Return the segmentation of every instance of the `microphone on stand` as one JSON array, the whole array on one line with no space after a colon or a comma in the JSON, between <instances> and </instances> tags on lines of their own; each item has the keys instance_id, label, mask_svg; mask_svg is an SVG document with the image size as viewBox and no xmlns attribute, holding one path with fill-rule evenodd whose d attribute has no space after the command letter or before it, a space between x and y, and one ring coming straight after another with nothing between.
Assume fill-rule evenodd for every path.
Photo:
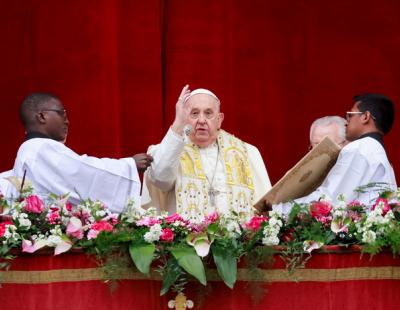
<instances>
[{"instance_id":1,"label":"microphone on stand","mask_svg":"<svg viewBox=\"0 0 400 310\"><path fill-rule=\"evenodd\" d=\"M193 129L191 125L188 124L184 126L183 131L184 136L183 139L184 137L184 142L187 143L189 142L189 137Z\"/></svg>"}]
</instances>

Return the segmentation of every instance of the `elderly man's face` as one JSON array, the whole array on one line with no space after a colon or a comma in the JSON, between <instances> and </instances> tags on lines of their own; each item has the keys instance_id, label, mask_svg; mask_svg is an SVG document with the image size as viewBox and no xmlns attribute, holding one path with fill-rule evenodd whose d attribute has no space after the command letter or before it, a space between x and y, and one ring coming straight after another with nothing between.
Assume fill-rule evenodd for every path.
<instances>
[{"instance_id":1,"label":"elderly man's face","mask_svg":"<svg viewBox=\"0 0 400 310\"><path fill-rule=\"evenodd\" d=\"M316 126L313 130L311 140L311 147L313 148L318 144L326 137L328 137L341 147L343 147L346 141L341 138L339 134L340 130L339 125L335 123L331 123L331 124L323 126L322 125L318 126Z\"/></svg>"},{"instance_id":2,"label":"elderly man's face","mask_svg":"<svg viewBox=\"0 0 400 310\"><path fill-rule=\"evenodd\" d=\"M209 95L205 94L198 94L188 99L188 103L190 107L190 114L189 121L193 129L190 136L192 142L201 147L206 147L210 145L216 141L218 134L218 130L221 126L224 117L223 113L220 113L218 109L218 104L215 98Z\"/></svg>"}]
</instances>

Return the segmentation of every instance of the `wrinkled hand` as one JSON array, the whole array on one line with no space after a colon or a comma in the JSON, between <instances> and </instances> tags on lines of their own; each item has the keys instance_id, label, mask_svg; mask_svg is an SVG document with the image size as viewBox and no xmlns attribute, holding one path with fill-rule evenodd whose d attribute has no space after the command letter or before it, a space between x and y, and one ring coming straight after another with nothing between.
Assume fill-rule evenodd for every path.
<instances>
[{"instance_id":1,"label":"wrinkled hand","mask_svg":"<svg viewBox=\"0 0 400 310\"><path fill-rule=\"evenodd\" d=\"M142 173L150 166L153 161L153 157L150 155L144 153L134 154L133 158L135 161L137 168L138 171Z\"/></svg>"},{"instance_id":2,"label":"wrinkled hand","mask_svg":"<svg viewBox=\"0 0 400 310\"><path fill-rule=\"evenodd\" d=\"M171 127L174 132L180 135L182 135L184 126L188 124L188 120L190 112L190 107L187 101L186 102L187 99L190 95L189 85L187 85L183 87L183 88L176 104L176 113L174 122L172 126Z\"/></svg>"}]
</instances>

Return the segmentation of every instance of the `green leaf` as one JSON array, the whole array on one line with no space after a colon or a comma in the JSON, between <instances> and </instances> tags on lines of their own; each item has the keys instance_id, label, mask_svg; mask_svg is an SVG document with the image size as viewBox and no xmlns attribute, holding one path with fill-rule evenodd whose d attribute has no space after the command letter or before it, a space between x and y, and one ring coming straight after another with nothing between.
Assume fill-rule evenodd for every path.
<instances>
[{"instance_id":1,"label":"green leaf","mask_svg":"<svg viewBox=\"0 0 400 310\"><path fill-rule=\"evenodd\" d=\"M155 245L153 244L137 244L132 242L129 247L129 252L132 259L139 271L145 274L149 274L150 267L151 263L153 260L155 249Z\"/></svg>"},{"instance_id":2,"label":"green leaf","mask_svg":"<svg viewBox=\"0 0 400 310\"><path fill-rule=\"evenodd\" d=\"M212 252L214 259L215 265L216 263L218 273L223 281L224 281L226 285L232 289L236 281L237 275L237 260L234 254L225 248L216 246L212 246Z\"/></svg>"},{"instance_id":3,"label":"green leaf","mask_svg":"<svg viewBox=\"0 0 400 310\"><path fill-rule=\"evenodd\" d=\"M169 288L175 283L182 274L183 272L182 268L179 265L176 259L172 258L168 260L166 267L163 273L164 276L162 286L160 292L160 296L161 296L168 292Z\"/></svg>"},{"instance_id":4,"label":"green leaf","mask_svg":"<svg viewBox=\"0 0 400 310\"><path fill-rule=\"evenodd\" d=\"M181 246L183 245L175 247L171 247L171 252L178 262L179 265L188 273L195 277L201 284L206 285L206 279L204 267L203 263L199 256L195 252L194 248L187 246Z\"/></svg>"}]
</instances>

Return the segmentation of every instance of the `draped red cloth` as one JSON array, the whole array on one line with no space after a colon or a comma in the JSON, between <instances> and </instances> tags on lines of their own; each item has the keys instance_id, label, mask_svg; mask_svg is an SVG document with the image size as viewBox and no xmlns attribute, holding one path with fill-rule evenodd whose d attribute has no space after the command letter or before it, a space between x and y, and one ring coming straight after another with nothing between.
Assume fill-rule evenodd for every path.
<instances>
[{"instance_id":1,"label":"draped red cloth","mask_svg":"<svg viewBox=\"0 0 400 310\"><path fill-rule=\"evenodd\" d=\"M358 251L348 253L324 253L314 254L307 264L305 269L301 270L296 275L297 282L287 276L282 261L276 257L276 262L271 270L264 266L261 272L264 277L257 287L244 272L245 266L239 268L238 281L232 291L215 275L215 270L211 269L208 276L208 287L202 289L199 283L189 282L185 291L187 298L193 301L196 309L255 309L322 309L326 310L339 309L397 309L400 301L400 260L393 258L390 253L383 253L371 258L367 255L361 257ZM12 264L11 270L0 274L3 283L0 292L0 304L2 309L42 309L77 309L167 309L168 301L174 298L175 294L171 292L165 296L159 297L161 285L160 279L147 278L133 269L128 269L118 275L119 281L115 287L102 281L100 273L94 260L83 254L64 254L55 257L50 255L28 255L17 258ZM256 305L251 298L257 295L259 299ZM261 288L266 289L260 293L255 292Z\"/></svg>"},{"instance_id":2,"label":"draped red cloth","mask_svg":"<svg viewBox=\"0 0 400 310\"><path fill-rule=\"evenodd\" d=\"M381 92L393 98L399 106L400 58L400 2L389 0L320 1L314 0L249 1L211 0L85 0L15 0L0 2L0 84L2 88L0 99L2 106L0 170L6 170L12 167L16 151L22 140L23 131L18 121L17 109L24 96L34 91L50 91L59 96L67 108L71 126L67 144L79 153L111 157L126 156L145 151L149 145L159 142L173 120L175 101L182 87L187 83L193 88L202 87L211 89L221 98L223 111L226 115L223 127L242 139L259 147L274 184L307 151L309 126L314 119L327 115L343 115L352 105L351 97L355 94L368 91ZM396 139L400 132L400 126L398 120L386 140L388 154L396 171L400 166L400 151Z\"/></svg>"}]
</instances>

